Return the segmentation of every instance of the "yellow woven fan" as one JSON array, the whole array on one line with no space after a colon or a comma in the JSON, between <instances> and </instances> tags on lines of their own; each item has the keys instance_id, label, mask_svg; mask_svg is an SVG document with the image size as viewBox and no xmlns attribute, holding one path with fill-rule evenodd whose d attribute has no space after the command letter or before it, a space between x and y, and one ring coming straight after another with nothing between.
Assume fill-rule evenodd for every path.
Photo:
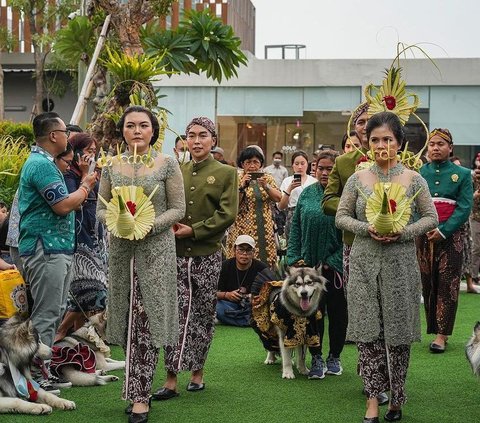
<instances>
[{"instance_id":1,"label":"yellow woven fan","mask_svg":"<svg viewBox=\"0 0 480 423\"><path fill-rule=\"evenodd\" d=\"M365 89L365 96L369 104L368 115L371 116L380 112L388 111L396 114L404 126L413 112L415 112L419 104L419 99L417 95L413 93L407 93L405 89L406 83L401 77L401 68L396 68L392 66L386 73L383 83L379 88L370 83ZM412 102L408 102L411 96Z\"/></svg>"},{"instance_id":2,"label":"yellow woven fan","mask_svg":"<svg viewBox=\"0 0 480 423\"><path fill-rule=\"evenodd\" d=\"M367 198L366 211L367 221L374 226L376 230L379 234L384 235L396 233L400 233L407 224L411 215L411 203L418 194L420 190L411 198L406 197L406 188L399 183L375 183L372 194Z\"/></svg>"},{"instance_id":3,"label":"yellow woven fan","mask_svg":"<svg viewBox=\"0 0 480 423\"><path fill-rule=\"evenodd\" d=\"M155 211L151 199L158 188L158 184L148 197L147 197L140 186L131 185L127 186L116 187L112 189L112 199L108 203L99 195L100 200L107 206L106 217L106 222L108 230L116 237L132 240L137 240L142 239L149 233L153 226L155 217Z\"/></svg>"}]
</instances>

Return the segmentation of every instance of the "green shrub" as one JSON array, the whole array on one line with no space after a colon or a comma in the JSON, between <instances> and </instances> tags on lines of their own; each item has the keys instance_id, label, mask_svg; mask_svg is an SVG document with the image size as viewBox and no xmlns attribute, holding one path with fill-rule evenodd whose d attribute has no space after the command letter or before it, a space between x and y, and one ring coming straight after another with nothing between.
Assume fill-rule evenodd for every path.
<instances>
[{"instance_id":1,"label":"green shrub","mask_svg":"<svg viewBox=\"0 0 480 423\"><path fill-rule=\"evenodd\" d=\"M9 136L18 141L23 141L25 144L30 145L34 142L34 138L32 126L30 123L20 122L15 122L4 120L6 121L0 121L0 138L3 138L5 136Z\"/></svg>"},{"instance_id":2,"label":"green shrub","mask_svg":"<svg viewBox=\"0 0 480 423\"><path fill-rule=\"evenodd\" d=\"M10 206L19 183L21 168L29 155L30 149L24 141L23 143L24 136L15 139L8 135L0 135L0 201L3 201Z\"/></svg>"}]
</instances>

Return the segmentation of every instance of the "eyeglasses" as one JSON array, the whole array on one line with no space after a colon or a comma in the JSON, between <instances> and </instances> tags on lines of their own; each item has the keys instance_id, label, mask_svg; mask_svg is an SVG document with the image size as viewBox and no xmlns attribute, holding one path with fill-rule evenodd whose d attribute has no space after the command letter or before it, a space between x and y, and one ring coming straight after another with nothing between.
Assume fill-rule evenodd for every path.
<instances>
[{"instance_id":1,"label":"eyeglasses","mask_svg":"<svg viewBox=\"0 0 480 423\"><path fill-rule=\"evenodd\" d=\"M56 158L61 160L69 166L71 166L72 162L72 160L67 160L62 157L58 157Z\"/></svg>"},{"instance_id":2,"label":"eyeglasses","mask_svg":"<svg viewBox=\"0 0 480 423\"><path fill-rule=\"evenodd\" d=\"M49 132L61 132L65 133L66 137L68 138L70 134L70 130L69 130L55 129L57 130L53 130Z\"/></svg>"},{"instance_id":3,"label":"eyeglasses","mask_svg":"<svg viewBox=\"0 0 480 423\"><path fill-rule=\"evenodd\" d=\"M252 165L258 165L260 166L262 164L260 160L252 159L254 160L245 160L243 163L243 165L247 165L245 166Z\"/></svg>"},{"instance_id":4,"label":"eyeglasses","mask_svg":"<svg viewBox=\"0 0 480 423\"><path fill-rule=\"evenodd\" d=\"M240 254L244 254L248 255L253 254L253 248L246 248L248 249L241 248L237 248L236 251Z\"/></svg>"}]
</instances>

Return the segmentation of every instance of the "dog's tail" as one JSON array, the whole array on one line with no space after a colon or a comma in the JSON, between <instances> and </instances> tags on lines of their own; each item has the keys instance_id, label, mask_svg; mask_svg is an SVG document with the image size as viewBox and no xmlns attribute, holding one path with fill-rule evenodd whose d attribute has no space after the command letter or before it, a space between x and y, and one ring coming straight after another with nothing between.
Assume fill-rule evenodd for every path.
<instances>
[{"instance_id":1,"label":"dog's tail","mask_svg":"<svg viewBox=\"0 0 480 423\"><path fill-rule=\"evenodd\" d=\"M95 373L86 373L73 368L69 366L63 366L62 371L63 376L75 386L88 386L105 385L107 382L102 376Z\"/></svg>"}]
</instances>

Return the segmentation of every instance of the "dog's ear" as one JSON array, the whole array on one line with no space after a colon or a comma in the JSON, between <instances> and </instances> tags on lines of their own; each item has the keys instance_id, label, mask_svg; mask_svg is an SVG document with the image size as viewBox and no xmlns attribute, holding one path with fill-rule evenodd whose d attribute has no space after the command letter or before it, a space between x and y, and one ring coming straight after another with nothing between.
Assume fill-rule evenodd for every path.
<instances>
[{"instance_id":1,"label":"dog's ear","mask_svg":"<svg viewBox=\"0 0 480 423\"><path fill-rule=\"evenodd\" d=\"M319 262L314 268L317 272L319 276L323 276L323 263L321 262Z\"/></svg>"}]
</instances>

